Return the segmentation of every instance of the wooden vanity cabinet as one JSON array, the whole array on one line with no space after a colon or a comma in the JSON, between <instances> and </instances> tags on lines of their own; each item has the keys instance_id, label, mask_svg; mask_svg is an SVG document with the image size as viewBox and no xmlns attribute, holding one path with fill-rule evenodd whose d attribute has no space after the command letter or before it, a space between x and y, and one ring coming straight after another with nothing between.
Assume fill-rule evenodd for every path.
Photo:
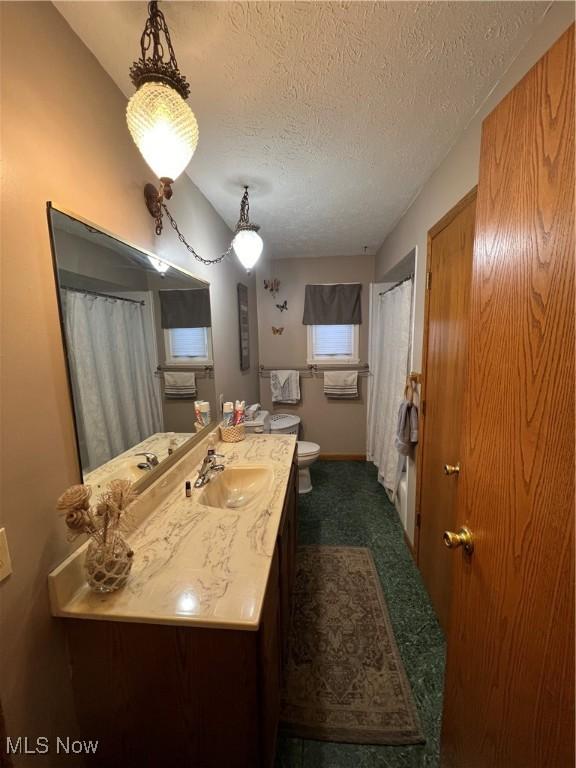
<instances>
[{"instance_id":1,"label":"wooden vanity cabinet","mask_svg":"<svg viewBox=\"0 0 576 768\"><path fill-rule=\"evenodd\" d=\"M293 459L279 530L278 539L279 564L280 572L280 607L282 650L283 660L287 660L290 621L291 617L292 599L294 584L298 529L298 517L297 513L298 497L298 476L297 455L295 451Z\"/></svg>"},{"instance_id":2,"label":"wooden vanity cabinet","mask_svg":"<svg viewBox=\"0 0 576 768\"><path fill-rule=\"evenodd\" d=\"M297 520L297 465L293 462L258 631L250 631L65 618L74 691L82 739L98 739L98 751L86 761L100 768L159 768L164 765L179 768L272 768L274 761L279 716L283 658L285 659L295 564Z\"/></svg>"}]
</instances>

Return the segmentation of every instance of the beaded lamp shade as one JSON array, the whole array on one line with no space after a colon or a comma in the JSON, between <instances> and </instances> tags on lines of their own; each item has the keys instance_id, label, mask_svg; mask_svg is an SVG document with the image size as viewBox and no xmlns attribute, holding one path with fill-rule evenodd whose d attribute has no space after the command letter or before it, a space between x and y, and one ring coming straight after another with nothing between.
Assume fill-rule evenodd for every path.
<instances>
[{"instance_id":1,"label":"beaded lamp shade","mask_svg":"<svg viewBox=\"0 0 576 768\"><path fill-rule=\"evenodd\" d=\"M185 170L193 155L198 142L198 126L195 116L181 96L170 86L160 82L145 82L129 100L127 108L127 120L128 128L133 139L147 163L158 178L174 180Z\"/></svg>"},{"instance_id":2,"label":"beaded lamp shade","mask_svg":"<svg viewBox=\"0 0 576 768\"><path fill-rule=\"evenodd\" d=\"M177 178L189 164L198 143L198 125L193 112L186 103L190 88L185 78L179 71L169 32L164 15L158 8L157 2L150 2L148 8L149 15L141 39L141 56L130 68L130 77L137 90L129 101L127 108L127 124L132 137L149 166L160 179L169 183ZM164 58L166 50L169 58Z\"/></svg>"}]
</instances>

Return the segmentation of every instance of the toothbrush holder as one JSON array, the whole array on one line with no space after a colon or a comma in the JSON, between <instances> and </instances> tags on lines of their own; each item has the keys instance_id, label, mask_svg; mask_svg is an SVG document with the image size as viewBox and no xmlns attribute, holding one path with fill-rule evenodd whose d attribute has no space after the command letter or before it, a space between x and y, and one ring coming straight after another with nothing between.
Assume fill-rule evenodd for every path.
<instances>
[{"instance_id":1,"label":"toothbrush holder","mask_svg":"<svg viewBox=\"0 0 576 768\"><path fill-rule=\"evenodd\" d=\"M220 425L220 431L222 442L239 442L244 440L246 436L246 432L244 422L239 424L230 426Z\"/></svg>"}]
</instances>

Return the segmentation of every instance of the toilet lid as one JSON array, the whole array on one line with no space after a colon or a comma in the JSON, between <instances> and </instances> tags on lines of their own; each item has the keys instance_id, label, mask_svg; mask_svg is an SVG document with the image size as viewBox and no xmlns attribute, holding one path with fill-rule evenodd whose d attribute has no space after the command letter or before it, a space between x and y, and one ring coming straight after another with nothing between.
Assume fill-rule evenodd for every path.
<instances>
[{"instance_id":1,"label":"toilet lid","mask_svg":"<svg viewBox=\"0 0 576 768\"><path fill-rule=\"evenodd\" d=\"M316 443L305 441L298 441L298 455L303 456L309 455L320 452L320 446Z\"/></svg>"},{"instance_id":2,"label":"toilet lid","mask_svg":"<svg viewBox=\"0 0 576 768\"><path fill-rule=\"evenodd\" d=\"M278 430L294 427L300 423L300 417L288 414L275 414L271 416L271 431Z\"/></svg>"}]
</instances>

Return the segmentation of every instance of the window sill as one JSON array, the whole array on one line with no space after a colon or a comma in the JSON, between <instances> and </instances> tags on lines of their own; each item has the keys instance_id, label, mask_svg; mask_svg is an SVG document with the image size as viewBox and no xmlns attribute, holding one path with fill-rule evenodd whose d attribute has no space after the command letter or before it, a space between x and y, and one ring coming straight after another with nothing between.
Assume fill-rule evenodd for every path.
<instances>
[{"instance_id":1,"label":"window sill","mask_svg":"<svg viewBox=\"0 0 576 768\"><path fill-rule=\"evenodd\" d=\"M168 367L180 367L184 368L197 366L213 366L214 364L212 360L208 359L191 358L187 361L177 360L171 360L169 359L165 360L164 365Z\"/></svg>"},{"instance_id":2,"label":"window sill","mask_svg":"<svg viewBox=\"0 0 576 768\"><path fill-rule=\"evenodd\" d=\"M335 366L358 366L360 363L359 359L342 358L338 359L331 358L329 359L309 359L306 361L307 365Z\"/></svg>"}]
</instances>

